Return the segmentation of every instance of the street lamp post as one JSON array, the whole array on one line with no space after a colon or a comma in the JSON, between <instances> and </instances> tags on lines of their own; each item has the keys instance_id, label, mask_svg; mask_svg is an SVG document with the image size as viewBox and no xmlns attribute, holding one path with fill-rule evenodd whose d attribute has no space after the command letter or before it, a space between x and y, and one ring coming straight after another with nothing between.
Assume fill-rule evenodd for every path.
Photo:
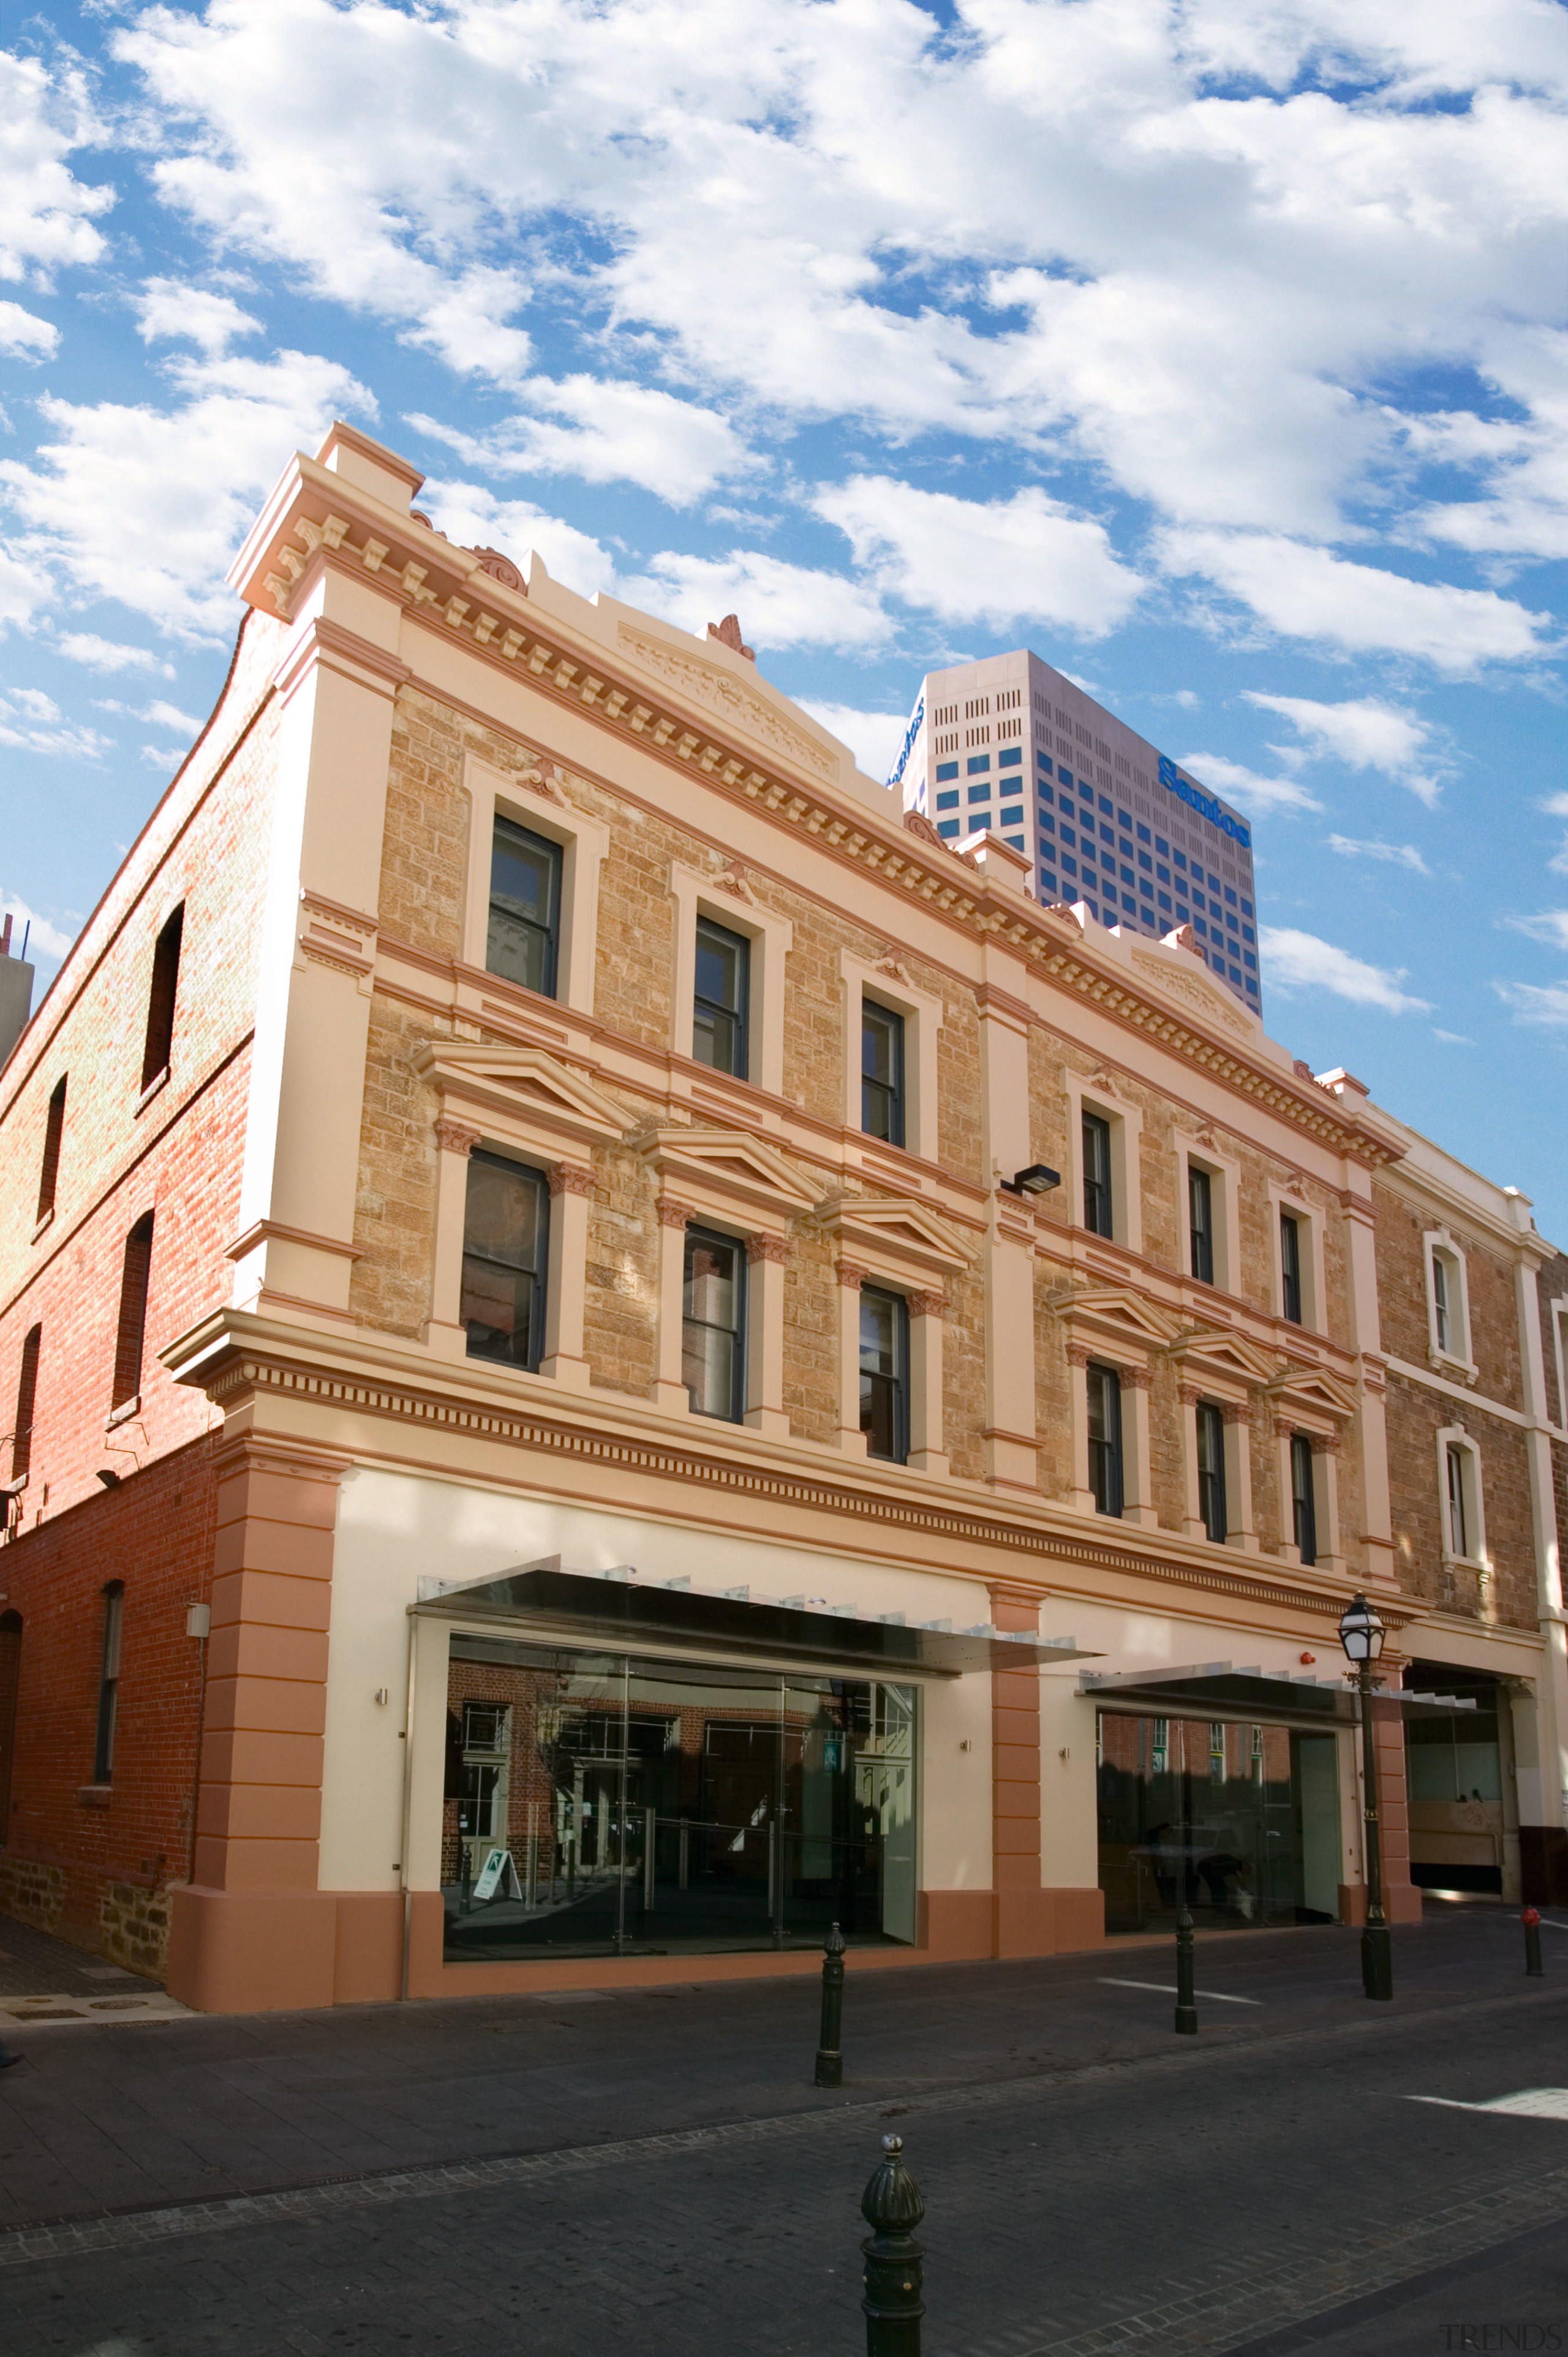
<instances>
[{"instance_id":1,"label":"street lamp post","mask_svg":"<svg viewBox=\"0 0 1568 2357\"><path fill-rule=\"evenodd\" d=\"M1376 1684L1373 1672L1384 1641L1385 1627L1375 1608L1359 1592L1345 1611L1339 1624L1339 1638L1359 1688L1364 1764L1364 1850L1367 1903L1361 1943L1363 1989L1368 1999L1392 2000L1391 1941L1382 1905L1379 1813L1379 1793L1372 1701Z\"/></svg>"}]
</instances>

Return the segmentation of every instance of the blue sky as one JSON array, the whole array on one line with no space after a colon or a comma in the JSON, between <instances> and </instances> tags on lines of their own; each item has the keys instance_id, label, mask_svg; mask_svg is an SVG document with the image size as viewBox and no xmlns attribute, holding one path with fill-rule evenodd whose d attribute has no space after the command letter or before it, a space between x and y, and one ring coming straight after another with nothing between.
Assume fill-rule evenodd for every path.
<instances>
[{"instance_id":1,"label":"blue sky","mask_svg":"<svg viewBox=\"0 0 1568 2357\"><path fill-rule=\"evenodd\" d=\"M983 0L963 8L875 0L223 0L152 7L97 0L12 19L0 65L0 730L6 803L0 888L49 975L216 696L238 614L221 579L231 550L287 456L343 414L424 465L435 522L698 628L736 608L768 674L830 721L882 775L926 668L1028 643L1253 818L1269 1027L1316 1069L1346 1064L1391 1108L1534 1201L1542 1229L1568 1242L1568 776L1562 751L1568 484L1568 9L1534 0Z\"/></svg>"}]
</instances>

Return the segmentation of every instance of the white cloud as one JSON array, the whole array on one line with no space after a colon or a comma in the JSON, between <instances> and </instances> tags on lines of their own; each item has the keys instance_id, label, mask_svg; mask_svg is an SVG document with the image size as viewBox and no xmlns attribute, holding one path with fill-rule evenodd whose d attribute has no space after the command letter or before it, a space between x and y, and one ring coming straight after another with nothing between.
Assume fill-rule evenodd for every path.
<instances>
[{"instance_id":1,"label":"white cloud","mask_svg":"<svg viewBox=\"0 0 1568 2357\"><path fill-rule=\"evenodd\" d=\"M482 439L456 430L429 416L415 414L408 422L453 448L462 458L489 472L569 474L592 482L635 481L674 506L686 506L724 479L752 470L757 464L728 419L717 412L675 397L657 388L579 375L557 382L532 379L519 390L536 408L567 418L564 425L520 413Z\"/></svg>"},{"instance_id":2,"label":"white cloud","mask_svg":"<svg viewBox=\"0 0 1568 2357\"><path fill-rule=\"evenodd\" d=\"M1513 1010L1516 1021L1524 1025L1551 1028L1568 1028L1568 982L1541 986L1520 983L1494 982L1493 986L1500 999Z\"/></svg>"},{"instance_id":3,"label":"white cloud","mask_svg":"<svg viewBox=\"0 0 1568 2357\"><path fill-rule=\"evenodd\" d=\"M54 325L8 300L0 300L0 355L36 361L53 358L58 349L60 332Z\"/></svg>"},{"instance_id":4,"label":"white cloud","mask_svg":"<svg viewBox=\"0 0 1568 2357\"><path fill-rule=\"evenodd\" d=\"M1167 569L1178 576L1206 577L1279 633L1358 652L1390 651L1414 657L1452 673L1466 673L1490 661L1516 661L1538 651L1550 619L1493 592L1415 581L1280 535L1171 530L1160 534L1159 548Z\"/></svg>"},{"instance_id":5,"label":"white cloud","mask_svg":"<svg viewBox=\"0 0 1568 2357\"><path fill-rule=\"evenodd\" d=\"M1434 1027L1432 1034L1433 1038L1442 1043L1469 1046L1477 1044L1472 1038Z\"/></svg>"},{"instance_id":6,"label":"white cloud","mask_svg":"<svg viewBox=\"0 0 1568 2357\"><path fill-rule=\"evenodd\" d=\"M1411 845L1398 845L1377 840L1356 840L1332 833L1326 838L1327 846L1340 856L1352 858L1360 857L1402 866L1424 877L1429 877L1432 872L1417 849Z\"/></svg>"},{"instance_id":7,"label":"white cloud","mask_svg":"<svg viewBox=\"0 0 1568 2357\"><path fill-rule=\"evenodd\" d=\"M1144 587L1138 576L1116 558L1103 526L1073 514L1037 488L1026 488L1009 499L981 502L919 490L893 477L858 476L841 486L820 488L813 502L818 512L843 531L880 591L951 620L986 620L1004 627L1016 619L1042 620L1088 634L1100 634L1125 618Z\"/></svg>"},{"instance_id":8,"label":"white cloud","mask_svg":"<svg viewBox=\"0 0 1568 2357\"><path fill-rule=\"evenodd\" d=\"M1243 698L1257 706L1281 714L1294 726L1313 755L1329 754L1357 770L1377 770L1401 782L1430 806L1436 801L1440 785L1429 768L1422 767L1431 732L1429 725L1412 714L1372 696L1329 703L1246 690Z\"/></svg>"},{"instance_id":9,"label":"white cloud","mask_svg":"<svg viewBox=\"0 0 1568 2357\"><path fill-rule=\"evenodd\" d=\"M1531 917L1514 917L1504 920L1509 928L1557 948L1568 950L1568 909L1542 912Z\"/></svg>"},{"instance_id":10,"label":"white cloud","mask_svg":"<svg viewBox=\"0 0 1568 2357\"><path fill-rule=\"evenodd\" d=\"M499 500L486 488L465 481L446 482L427 481L421 494L421 504L440 530L460 545L491 545L510 556L526 575L528 553L536 549L551 576L585 597L613 587L616 576L615 560L596 540L526 501Z\"/></svg>"},{"instance_id":11,"label":"white cloud","mask_svg":"<svg viewBox=\"0 0 1568 2357\"><path fill-rule=\"evenodd\" d=\"M1545 814L1556 817L1568 817L1568 793L1557 793L1545 799L1539 806ZM1565 834L1558 850L1546 863L1552 873L1568 874L1568 834Z\"/></svg>"},{"instance_id":12,"label":"white cloud","mask_svg":"<svg viewBox=\"0 0 1568 2357\"><path fill-rule=\"evenodd\" d=\"M190 736L199 732L202 725L199 719L185 713L165 700L156 698L144 707L133 707L113 699L95 699L96 708L134 718L147 724L172 728Z\"/></svg>"},{"instance_id":13,"label":"white cloud","mask_svg":"<svg viewBox=\"0 0 1568 2357\"><path fill-rule=\"evenodd\" d=\"M47 957L57 959L63 957L71 945L74 936L65 932L25 901L0 889L0 910L13 918L12 956L20 954L24 933L27 935L27 958L32 963L41 952Z\"/></svg>"},{"instance_id":14,"label":"white cloud","mask_svg":"<svg viewBox=\"0 0 1568 2357\"><path fill-rule=\"evenodd\" d=\"M26 629L35 614L47 605L52 587L38 552L12 544L0 545L0 629L12 624Z\"/></svg>"},{"instance_id":15,"label":"white cloud","mask_svg":"<svg viewBox=\"0 0 1568 2357\"><path fill-rule=\"evenodd\" d=\"M73 146L92 135L93 124L84 78L72 69L53 79L39 60L0 50L0 278L48 285L58 268L94 263L103 252L103 239L92 221L115 201L113 188L85 187L74 178L66 160Z\"/></svg>"},{"instance_id":16,"label":"white cloud","mask_svg":"<svg viewBox=\"0 0 1568 2357\"><path fill-rule=\"evenodd\" d=\"M145 616L168 635L192 640L227 634L235 614L222 578L231 552L292 450L315 447L334 414L374 414L374 401L340 366L319 357L284 350L269 360L177 361L171 372L183 399L167 411L108 402L82 406L49 397L38 404L53 437L40 445L35 464L0 460L0 487L30 532L27 553L63 576L85 597L110 598Z\"/></svg>"},{"instance_id":17,"label":"white cloud","mask_svg":"<svg viewBox=\"0 0 1568 2357\"><path fill-rule=\"evenodd\" d=\"M0 695L0 744L19 751L85 760L98 760L111 741L95 729L66 721L51 698L40 691L15 688Z\"/></svg>"},{"instance_id":18,"label":"white cloud","mask_svg":"<svg viewBox=\"0 0 1568 2357\"><path fill-rule=\"evenodd\" d=\"M852 749L861 771L879 782L886 780L897 758L908 726L908 715L871 711L803 697L800 699L802 708Z\"/></svg>"},{"instance_id":19,"label":"white cloud","mask_svg":"<svg viewBox=\"0 0 1568 2357\"><path fill-rule=\"evenodd\" d=\"M1404 978L1403 970L1380 969L1310 933L1292 929L1263 927L1260 937L1267 978L1273 986L1285 992L1300 988L1322 988L1352 1003L1377 1007L1391 1014L1429 1012L1431 1003L1405 993L1399 986Z\"/></svg>"},{"instance_id":20,"label":"white cloud","mask_svg":"<svg viewBox=\"0 0 1568 2357\"><path fill-rule=\"evenodd\" d=\"M810 645L864 651L883 645L893 628L875 592L843 576L789 563L759 551L736 551L722 559L708 559L676 552L661 552L650 561L645 572L618 583L616 595L660 613L700 636L727 612L737 612L746 639L757 648L765 669L768 651Z\"/></svg>"},{"instance_id":21,"label":"white cloud","mask_svg":"<svg viewBox=\"0 0 1568 2357\"><path fill-rule=\"evenodd\" d=\"M1319 812L1323 805L1295 779L1262 776L1226 757L1208 752L1195 752L1182 760L1181 767L1253 815L1285 810Z\"/></svg>"},{"instance_id":22,"label":"white cloud","mask_svg":"<svg viewBox=\"0 0 1568 2357\"><path fill-rule=\"evenodd\" d=\"M189 748L182 747L162 748L145 743L140 748L140 759L166 775L172 775L186 759Z\"/></svg>"},{"instance_id":23,"label":"white cloud","mask_svg":"<svg viewBox=\"0 0 1568 2357\"><path fill-rule=\"evenodd\" d=\"M1115 486L1178 523L1332 537L1378 469L1422 459L1423 402L1398 403L1402 378L1474 370L1537 423L1547 419L1561 296L1563 33L1558 12L1531 0L1415 11L1381 0L1210 0L1182 9L988 0L963 12L961 40L901 0L752 0L739 42L731 0L636 0L607 9L567 0L455 0L411 10L368 0L221 0L201 11L148 8L114 38L161 110L160 192L226 247L285 264L310 290L389 321L459 368L523 378L526 307L572 305L607 353L607 378L640 365L721 410L735 393L787 421L843 415L904 437L937 428L1090 460ZM1484 435L1481 395L1449 439L1474 443L1481 510L1549 504L1519 441ZM1399 644L1454 643L1431 610L1397 617ZM603 462L598 428L567 422L568 464ZM1474 632L1514 644L1503 600L1469 612Z\"/></svg>"},{"instance_id":24,"label":"white cloud","mask_svg":"<svg viewBox=\"0 0 1568 2357\"><path fill-rule=\"evenodd\" d=\"M144 341L181 340L194 344L209 359L220 357L233 341L261 332L262 322L240 307L231 297L168 277L148 279L135 303L139 332Z\"/></svg>"},{"instance_id":25,"label":"white cloud","mask_svg":"<svg viewBox=\"0 0 1568 2357\"><path fill-rule=\"evenodd\" d=\"M149 671L167 678L175 676L174 666L148 650L125 643L107 640L91 632L67 632L57 640L57 651L68 659L106 673L116 673L125 671Z\"/></svg>"}]
</instances>

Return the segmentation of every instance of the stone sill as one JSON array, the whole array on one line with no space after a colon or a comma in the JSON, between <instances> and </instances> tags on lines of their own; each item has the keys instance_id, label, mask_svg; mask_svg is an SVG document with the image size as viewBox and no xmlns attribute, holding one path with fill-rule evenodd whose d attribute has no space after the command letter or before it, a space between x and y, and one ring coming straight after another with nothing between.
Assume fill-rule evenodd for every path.
<instances>
[{"instance_id":1,"label":"stone sill","mask_svg":"<svg viewBox=\"0 0 1568 2357\"><path fill-rule=\"evenodd\" d=\"M105 1784L91 1784L78 1789L79 1803L86 1808L105 1810L109 1808L112 1796L112 1786Z\"/></svg>"},{"instance_id":2,"label":"stone sill","mask_svg":"<svg viewBox=\"0 0 1568 2357\"><path fill-rule=\"evenodd\" d=\"M140 1413L141 1402L139 1393L114 1408L106 1420L105 1430L110 1431L137 1417Z\"/></svg>"},{"instance_id":3,"label":"stone sill","mask_svg":"<svg viewBox=\"0 0 1568 2357\"><path fill-rule=\"evenodd\" d=\"M146 1085L140 1094L134 1108L134 1117L139 1118L142 1113L167 1084L170 1077L170 1068L166 1065Z\"/></svg>"},{"instance_id":4,"label":"stone sill","mask_svg":"<svg viewBox=\"0 0 1568 2357\"><path fill-rule=\"evenodd\" d=\"M53 1223L55 1217L55 1209L52 1205L39 1216L31 1233L30 1242L36 1243L46 1232Z\"/></svg>"}]
</instances>

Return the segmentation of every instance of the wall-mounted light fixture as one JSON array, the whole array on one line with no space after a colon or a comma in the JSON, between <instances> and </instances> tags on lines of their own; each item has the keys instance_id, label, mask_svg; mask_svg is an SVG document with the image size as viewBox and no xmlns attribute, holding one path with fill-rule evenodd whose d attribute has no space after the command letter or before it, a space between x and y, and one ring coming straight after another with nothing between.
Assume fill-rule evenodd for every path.
<instances>
[{"instance_id":1,"label":"wall-mounted light fixture","mask_svg":"<svg viewBox=\"0 0 1568 2357\"><path fill-rule=\"evenodd\" d=\"M1005 1190L1019 1194L1036 1195L1051 1191L1061 1185L1060 1174L1044 1164L1035 1164L1015 1173L1012 1178L1001 1182Z\"/></svg>"}]
</instances>

